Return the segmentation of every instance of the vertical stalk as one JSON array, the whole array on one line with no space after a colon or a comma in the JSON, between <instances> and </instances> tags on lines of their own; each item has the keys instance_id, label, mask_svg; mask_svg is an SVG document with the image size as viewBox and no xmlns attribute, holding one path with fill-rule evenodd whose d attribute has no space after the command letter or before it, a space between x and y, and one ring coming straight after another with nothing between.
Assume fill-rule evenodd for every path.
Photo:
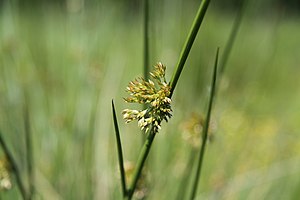
<instances>
[{"instance_id":1,"label":"vertical stalk","mask_svg":"<svg viewBox=\"0 0 300 200\"><path fill-rule=\"evenodd\" d=\"M130 186L128 190L128 200L131 200L133 195L138 181L142 171L144 165L147 157L149 153L151 146L156 134L152 130L154 129L151 129L147 138L141 150L140 155L137 162L136 169L134 172L132 181Z\"/></svg>"},{"instance_id":2,"label":"vertical stalk","mask_svg":"<svg viewBox=\"0 0 300 200\"><path fill-rule=\"evenodd\" d=\"M181 52L180 58L176 66L175 72L172 77L170 84L171 88L171 96L170 94L171 97L173 93L181 73L188 56L193 44L201 25L208 7L210 2L210 0L202 0L202 1L198 10L196 16L194 20L188 36L183 48Z\"/></svg>"},{"instance_id":3,"label":"vertical stalk","mask_svg":"<svg viewBox=\"0 0 300 200\"><path fill-rule=\"evenodd\" d=\"M16 178L16 182L22 196L24 200L28 200L27 194L24 186L22 180L20 172L14 159L11 153L7 147L5 142L2 136L2 132L0 130L0 144L4 152L4 153L10 164L13 172Z\"/></svg>"},{"instance_id":4,"label":"vertical stalk","mask_svg":"<svg viewBox=\"0 0 300 200\"><path fill-rule=\"evenodd\" d=\"M236 39L237 34L241 24L246 8L248 1L249 0L242 0L239 6L239 10L236 17L235 18L234 23L232 28L228 39L224 49L224 52L221 59L219 67L220 77L222 76L225 70L227 62L231 52L233 46Z\"/></svg>"},{"instance_id":5,"label":"vertical stalk","mask_svg":"<svg viewBox=\"0 0 300 200\"><path fill-rule=\"evenodd\" d=\"M144 68L144 79L147 80L148 80L149 72L149 0L145 0L144 3L144 37L143 35L144 41L144 64L143 62Z\"/></svg>"},{"instance_id":6,"label":"vertical stalk","mask_svg":"<svg viewBox=\"0 0 300 200\"><path fill-rule=\"evenodd\" d=\"M174 71L173 76L170 83L171 89L170 98L172 98L173 92L176 86L178 80L180 76L186 60L189 54L191 48L194 42L196 36L203 20L207 9L210 2L210 0L203 0L200 5L196 16L193 23L189 34L187 38L187 40L184 46L178 62L177 66ZM144 165L149 153L153 141L155 137L156 133L154 133L152 127L147 138L142 148L138 159L136 168L133 175L133 179L131 184L129 188L128 189L128 194L127 198L128 200L132 199L132 197L136 188L137 183L142 171Z\"/></svg>"},{"instance_id":7,"label":"vertical stalk","mask_svg":"<svg viewBox=\"0 0 300 200\"><path fill-rule=\"evenodd\" d=\"M203 131L201 148L200 150L199 157L198 161L196 174L194 179L192 191L190 199L193 200L197 191L198 182L199 182L201 176L201 172L203 161L206 145L207 141L209 125L212 107L215 94L215 90L217 74L218 57L219 53L219 49L218 47L216 54L215 62L211 87L209 102L208 110L207 113L204 127Z\"/></svg>"},{"instance_id":8,"label":"vertical stalk","mask_svg":"<svg viewBox=\"0 0 300 200\"><path fill-rule=\"evenodd\" d=\"M125 174L124 166L123 155L122 147L121 142L119 130L116 114L113 100L112 99L112 104L113 118L115 130L117 145L118 156L120 172L121 176L121 182L123 197L126 197L127 195L126 181Z\"/></svg>"}]
</instances>

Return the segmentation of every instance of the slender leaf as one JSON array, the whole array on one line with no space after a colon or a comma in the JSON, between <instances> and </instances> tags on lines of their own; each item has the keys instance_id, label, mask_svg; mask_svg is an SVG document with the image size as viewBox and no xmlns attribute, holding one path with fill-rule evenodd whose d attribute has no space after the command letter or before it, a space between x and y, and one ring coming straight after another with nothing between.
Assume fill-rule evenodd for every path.
<instances>
[{"instance_id":1,"label":"slender leaf","mask_svg":"<svg viewBox=\"0 0 300 200\"><path fill-rule=\"evenodd\" d=\"M233 26L230 33L229 37L225 46L224 50L220 63L219 67L220 77L222 76L226 68L227 62L231 52L233 46L237 36L238 31L240 27L242 19L243 19L246 8L248 1L249 0L243 0L240 2L239 9L239 10L236 17L235 18Z\"/></svg>"},{"instance_id":2,"label":"slender leaf","mask_svg":"<svg viewBox=\"0 0 300 200\"><path fill-rule=\"evenodd\" d=\"M215 94L215 90L217 74L217 69L219 52L219 48L218 47L216 54L215 63L214 68L210 94L209 103L208 109L204 126L202 137L202 141L201 148L199 153L199 157L196 172L195 178L192 187L192 191L190 199L193 200L195 196L197 191L197 187L201 176L201 172L203 161L206 145L208 136L208 132L210 120L211 112L214 98Z\"/></svg>"},{"instance_id":3,"label":"slender leaf","mask_svg":"<svg viewBox=\"0 0 300 200\"><path fill-rule=\"evenodd\" d=\"M123 155L122 147L121 142L119 130L116 114L115 108L113 100L112 101L112 106L113 118L115 130L117 145L118 156L120 172L121 176L121 183L123 195L125 197L127 194L126 182L124 166Z\"/></svg>"},{"instance_id":4,"label":"slender leaf","mask_svg":"<svg viewBox=\"0 0 300 200\"><path fill-rule=\"evenodd\" d=\"M210 0L202 0L202 1L197 12L196 16L194 20L188 36L183 48L175 70L172 77L170 84L171 88L171 96L170 94L171 97L173 93L183 68L193 44L201 25L208 7L210 2Z\"/></svg>"}]
</instances>

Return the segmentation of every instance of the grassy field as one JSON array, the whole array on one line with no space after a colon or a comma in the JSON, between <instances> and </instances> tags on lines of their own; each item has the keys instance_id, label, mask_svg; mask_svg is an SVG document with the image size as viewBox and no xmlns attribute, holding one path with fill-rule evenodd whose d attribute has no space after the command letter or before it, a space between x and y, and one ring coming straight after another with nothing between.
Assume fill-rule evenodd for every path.
<instances>
[{"instance_id":1,"label":"grassy field","mask_svg":"<svg viewBox=\"0 0 300 200\"><path fill-rule=\"evenodd\" d=\"M35 174L36 199L121 199L121 195L116 146L111 113L111 99L115 100L126 161L135 162L139 153L142 137L136 123L126 124L122 121L121 110L129 107L123 100L127 83L142 74L143 61L142 12L128 14L124 7L108 4L100 5L74 13L48 7L33 12L19 10L8 4L0 9L0 130L20 169L25 186L28 181L26 174L25 127L29 124L32 137ZM208 145L197 199L298 199L300 183L299 177L300 151L300 105L299 52L300 18L289 16L285 13L270 9L267 14L255 9L252 4L246 12L219 88L212 118L215 127L212 139ZM183 137L183 125L195 113L204 115L208 101L208 89L211 76L216 48L220 47L221 54L230 32L235 15L213 8L208 11L175 92L172 104L173 116L169 123L162 123L162 129L154 142L147 167L149 184L148 199L176 199L184 177L190 154L193 148ZM167 66L167 77L169 81L197 7L198 6L167 3L151 11L150 63L154 66L159 60ZM17 199L21 197L13 178L13 188L8 191L0 191L0 199Z\"/></svg>"}]
</instances>

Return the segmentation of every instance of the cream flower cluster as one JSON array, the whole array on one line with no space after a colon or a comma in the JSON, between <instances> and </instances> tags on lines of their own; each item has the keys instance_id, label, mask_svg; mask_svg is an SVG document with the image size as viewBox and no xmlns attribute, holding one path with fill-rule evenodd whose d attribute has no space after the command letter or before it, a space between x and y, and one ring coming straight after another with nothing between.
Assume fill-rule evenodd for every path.
<instances>
[{"instance_id":1,"label":"cream flower cluster","mask_svg":"<svg viewBox=\"0 0 300 200\"><path fill-rule=\"evenodd\" d=\"M142 78L138 78L130 82L126 90L130 95L129 97L125 98L125 102L132 103L146 104L147 108L144 110L136 110L126 109L122 112L125 122L128 123L134 120L138 120L138 126L146 132L152 127L154 133L158 132L161 127L160 125L163 120L167 121L172 116L171 113L172 112L171 105L170 92L171 88L167 83L165 78L165 74L166 66L161 63L159 63L154 66L154 70L150 73L152 80L149 79L148 81Z\"/></svg>"}]
</instances>

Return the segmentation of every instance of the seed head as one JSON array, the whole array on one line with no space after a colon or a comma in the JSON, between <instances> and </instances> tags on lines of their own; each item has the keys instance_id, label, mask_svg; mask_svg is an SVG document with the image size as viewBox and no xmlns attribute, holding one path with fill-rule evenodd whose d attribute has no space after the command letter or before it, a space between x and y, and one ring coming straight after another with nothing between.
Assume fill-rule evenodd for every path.
<instances>
[{"instance_id":1,"label":"seed head","mask_svg":"<svg viewBox=\"0 0 300 200\"><path fill-rule=\"evenodd\" d=\"M172 116L171 113L172 112L171 105L170 92L171 88L167 83L165 78L165 74L166 66L159 62L158 64L154 66L154 70L150 73L152 80L149 79L148 81L142 78L138 78L130 82L126 90L131 96L123 99L129 103L136 103L143 104L147 105L147 109L138 111L136 110L126 109L122 112L125 122L128 123L134 120L138 120L138 126L147 133L152 126L154 133L158 132L158 129L162 129L160 125L163 120L167 121Z\"/></svg>"}]
</instances>

